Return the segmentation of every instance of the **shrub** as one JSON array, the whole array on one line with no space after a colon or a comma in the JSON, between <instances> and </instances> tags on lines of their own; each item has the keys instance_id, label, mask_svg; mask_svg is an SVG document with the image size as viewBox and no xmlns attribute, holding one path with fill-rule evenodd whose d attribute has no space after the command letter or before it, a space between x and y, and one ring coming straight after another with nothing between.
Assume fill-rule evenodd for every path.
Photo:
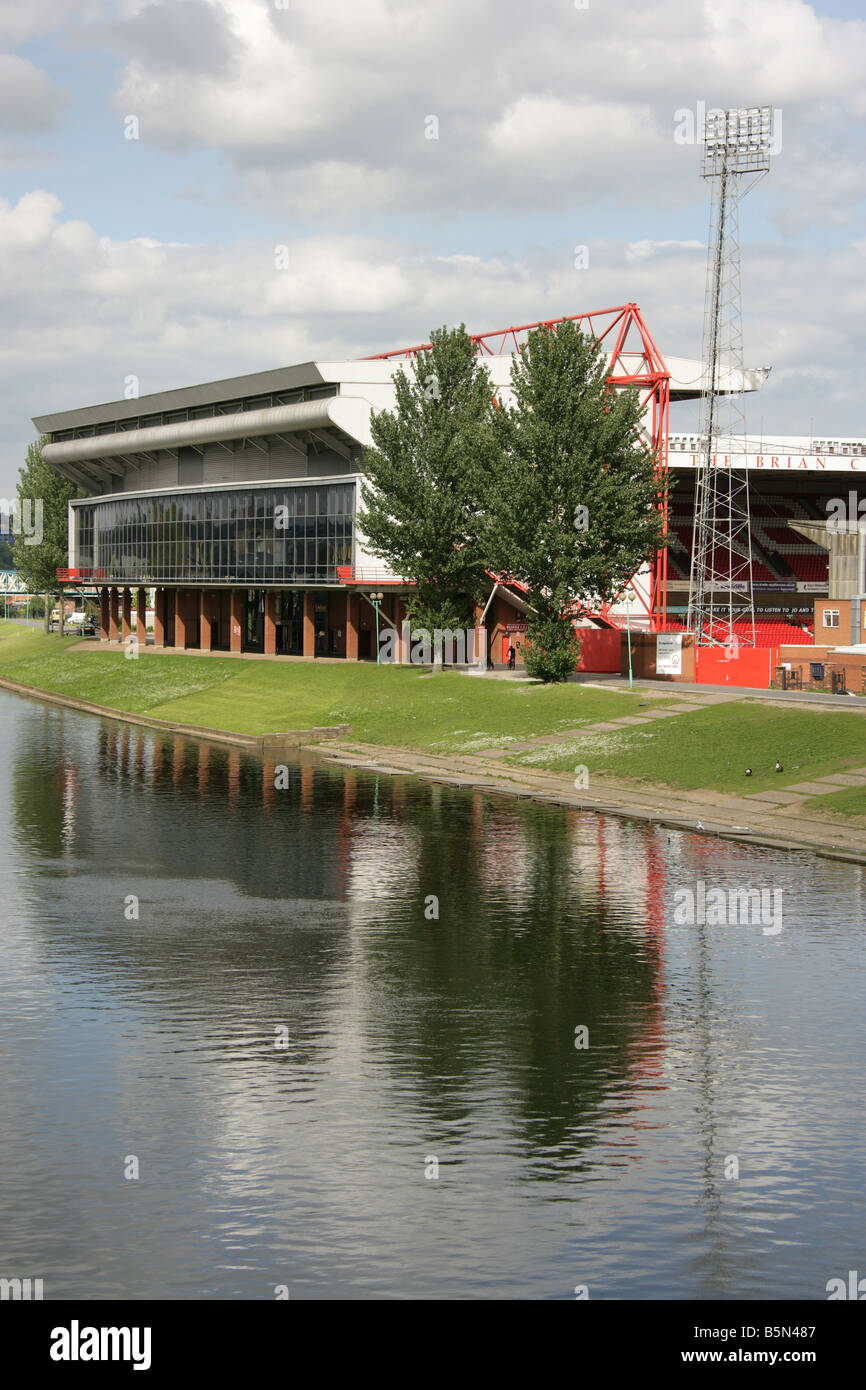
<instances>
[{"instance_id":1,"label":"shrub","mask_svg":"<svg viewBox=\"0 0 866 1390\"><path fill-rule=\"evenodd\" d=\"M565 681L574 671L580 656L580 642L570 620L562 615L534 618L525 634L524 659L525 668L532 677L546 683Z\"/></svg>"}]
</instances>

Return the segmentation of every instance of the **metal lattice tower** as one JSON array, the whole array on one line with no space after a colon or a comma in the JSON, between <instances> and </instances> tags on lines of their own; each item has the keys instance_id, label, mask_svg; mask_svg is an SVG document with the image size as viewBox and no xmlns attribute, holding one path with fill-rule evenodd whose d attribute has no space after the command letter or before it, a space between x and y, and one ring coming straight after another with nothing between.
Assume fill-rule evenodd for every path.
<instances>
[{"instance_id":1,"label":"metal lattice tower","mask_svg":"<svg viewBox=\"0 0 866 1390\"><path fill-rule=\"evenodd\" d=\"M707 115L702 176L711 182L711 212L703 342L705 372L700 411L701 460L697 469L687 626L700 646L755 645L749 488L746 452L739 230L739 201L769 169L773 120L771 106L711 112Z\"/></svg>"}]
</instances>

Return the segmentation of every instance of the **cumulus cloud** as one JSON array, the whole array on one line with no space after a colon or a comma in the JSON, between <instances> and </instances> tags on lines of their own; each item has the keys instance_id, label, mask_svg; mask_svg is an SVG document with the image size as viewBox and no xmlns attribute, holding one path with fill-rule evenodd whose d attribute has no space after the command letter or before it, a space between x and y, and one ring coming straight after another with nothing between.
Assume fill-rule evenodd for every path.
<instances>
[{"instance_id":1,"label":"cumulus cloud","mask_svg":"<svg viewBox=\"0 0 866 1390\"><path fill-rule=\"evenodd\" d=\"M57 113L63 103L63 96L53 86L46 74L35 67L30 61L13 54L0 54L0 132L6 134L33 133L48 129L54 124Z\"/></svg>"},{"instance_id":2,"label":"cumulus cloud","mask_svg":"<svg viewBox=\"0 0 866 1390\"><path fill-rule=\"evenodd\" d=\"M140 120L141 149L157 157L143 167L142 208L155 198L164 216L182 157L190 156L188 196L208 198L214 239L207 245L107 236L107 213L71 221L51 190L50 168L29 181L45 185L12 205L0 202L0 307L7 388L0 424L9 476L30 436L28 415L122 395L124 376L136 374L143 392L302 360L359 355L419 340L435 325L463 321L474 331L636 299L662 349L673 356L699 354L707 251L682 224L684 209L703 200L697 147L674 142L677 111L766 100L781 108L783 145L765 189L777 241L745 246L746 359L775 369L753 413L776 431L864 432L856 366L863 345L864 244L853 237L866 187L862 154L866 23L821 18L804 0L702 0L575 7L569 0L534 7L520 0L445 0L424 7L387 0L253 0L80 0L70 8L33 0L0 11L0 40L11 44L57 27L73 45L111 47L119 59L116 84L106 103ZM17 164L60 109L45 74L20 55L0 60L0 159ZM233 212L263 214L287 229L287 269L276 269L274 237L224 241L215 167L223 171ZM518 219L528 212L542 244L530 247ZM485 252L478 226L495 227L495 245ZM598 225L621 226L621 235L591 236ZM475 218L471 248L459 229Z\"/></svg>"},{"instance_id":3,"label":"cumulus cloud","mask_svg":"<svg viewBox=\"0 0 866 1390\"><path fill-rule=\"evenodd\" d=\"M473 332L635 299L663 352L673 356L699 354L707 250L697 242L591 242L587 269L575 270L571 246L554 258L548 252L494 257L437 254L435 246L408 245L386 238L322 235L282 244L252 239L227 246L162 243L153 239L112 240L85 222L65 218L59 200L48 191L34 191L13 204L0 201L0 313L6 326L0 357L6 388L0 421L7 491L31 434L30 415L121 397L127 374L139 376L141 393L305 360L354 357L422 340L435 325L464 321ZM808 433L812 416L817 430L863 433L857 365L865 345L866 246L858 243L816 267L807 251L755 246L748 253L746 343L750 363L774 366L769 384L750 407L754 420L779 433Z\"/></svg>"},{"instance_id":4,"label":"cumulus cloud","mask_svg":"<svg viewBox=\"0 0 866 1390\"><path fill-rule=\"evenodd\" d=\"M139 115L144 139L174 150L208 149L220 152L234 175L236 195L253 207L279 211L301 206L309 220L347 220L384 211L513 210L523 205L555 209L603 197L633 200L651 195L663 177L668 205L694 198L696 160L673 144L674 111L704 99L709 105L765 100L782 106L801 168L814 177L831 141L839 166L835 179L841 193L860 186L858 150L839 151L833 131L809 121L816 104L834 103L843 121L862 121L866 108L860 80L866 58L866 24L822 19L802 0L734 0L683 7L680 0L576 8L565 3L536 7L519 0L442 0L434 7L395 6L383 0L294 0L283 10L269 0L160 0L115 23L111 32L128 57L114 98L119 109ZM794 174L785 191L802 207L800 179Z\"/></svg>"},{"instance_id":5,"label":"cumulus cloud","mask_svg":"<svg viewBox=\"0 0 866 1390\"><path fill-rule=\"evenodd\" d=\"M116 36L128 57L130 66L143 77L157 67L170 81L172 72L204 73L213 78L228 76L237 46L227 10L206 0L171 0L170 5L145 4L127 16L102 25L100 31L104 37Z\"/></svg>"},{"instance_id":6,"label":"cumulus cloud","mask_svg":"<svg viewBox=\"0 0 866 1390\"><path fill-rule=\"evenodd\" d=\"M58 27L58 6L55 0L26 0L26 3L19 3L15 0L3 0L0 10L0 47L12 47L43 32Z\"/></svg>"}]
</instances>

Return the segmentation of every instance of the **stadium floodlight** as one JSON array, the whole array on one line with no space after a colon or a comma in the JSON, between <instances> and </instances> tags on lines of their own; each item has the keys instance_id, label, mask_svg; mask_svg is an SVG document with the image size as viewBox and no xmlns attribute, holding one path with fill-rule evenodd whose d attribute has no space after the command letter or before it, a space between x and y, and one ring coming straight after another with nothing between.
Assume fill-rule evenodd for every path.
<instances>
[{"instance_id":1,"label":"stadium floodlight","mask_svg":"<svg viewBox=\"0 0 866 1390\"><path fill-rule=\"evenodd\" d=\"M701 454L697 471L687 627L693 632L696 644L733 648L755 645L755 630L748 470L747 466L739 238L739 200L769 169L774 147L774 111L769 105L709 111L706 116L702 177L711 180L712 195L703 341L704 382L702 387L700 420ZM755 176L743 189L743 176Z\"/></svg>"},{"instance_id":2,"label":"stadium floodlight","mask_svg":"<svg viewBox=\"0 0 866 1390\"><path fill-rule=\"evenodd\" d=\"M725 171L729 174L764 173L769 172L773 141L774 119L772 106L710 110L706 117L702 177L715 177Z\"/></svg>"}]
</instances>

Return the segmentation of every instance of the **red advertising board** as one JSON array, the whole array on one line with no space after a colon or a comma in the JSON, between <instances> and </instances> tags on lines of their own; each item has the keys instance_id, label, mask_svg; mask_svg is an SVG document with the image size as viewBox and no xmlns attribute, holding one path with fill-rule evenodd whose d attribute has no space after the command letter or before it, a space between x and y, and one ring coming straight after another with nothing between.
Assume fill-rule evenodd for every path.
<instances>
[{"instance_id":1,"label":"red advertising board","mask_svg":"<svg viewBox=\"0 0 866 1390\"><path fill-rule=\"evenodd\" d=\"M768 689L771 684L773 670L778 661L778 648L749 648L740 646L730 655L726 655L726 648L700 647L696 649L695 681L699 683L761 689Z\"/></svg>"}]
</instances>

